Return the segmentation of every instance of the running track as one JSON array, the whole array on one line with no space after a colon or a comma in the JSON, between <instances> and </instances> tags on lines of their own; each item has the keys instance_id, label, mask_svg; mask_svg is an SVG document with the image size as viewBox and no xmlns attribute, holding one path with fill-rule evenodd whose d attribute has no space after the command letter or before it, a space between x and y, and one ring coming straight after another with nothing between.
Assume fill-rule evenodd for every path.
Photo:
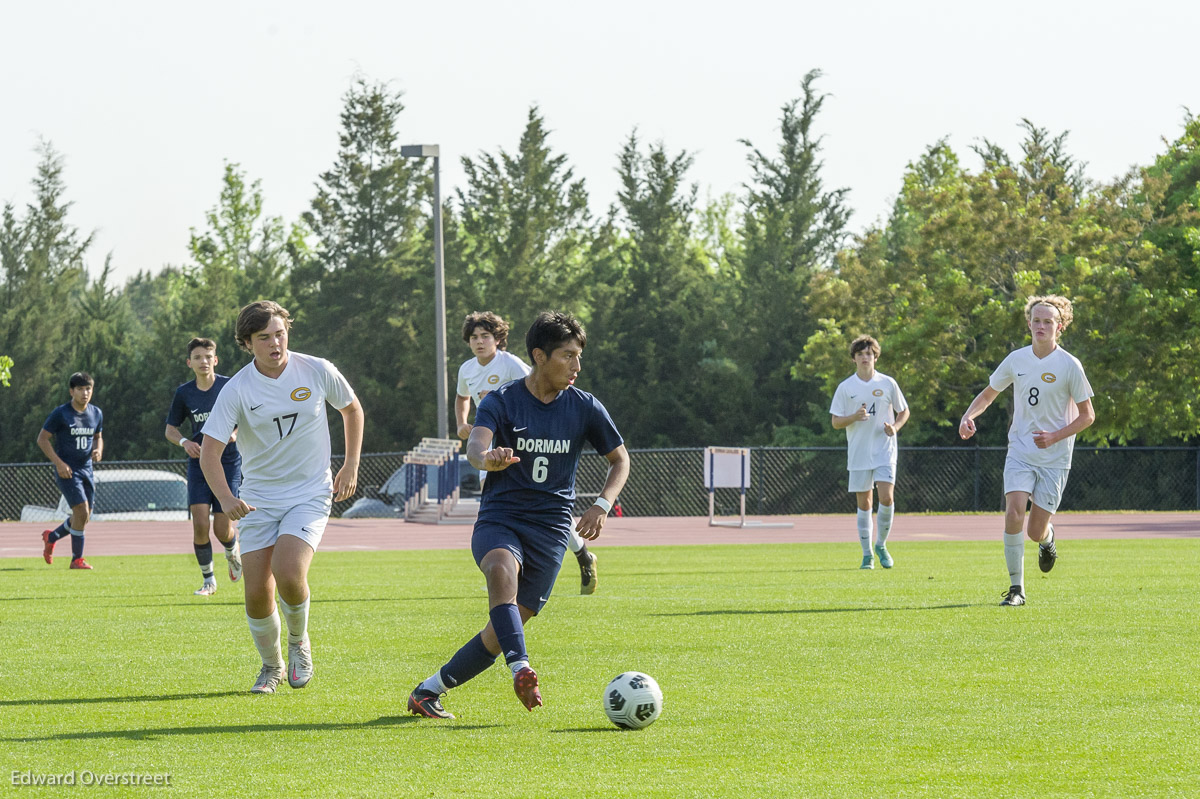
<instances>
[{"instance_id":1,"label":"running track","mask_svg":"<svg viewBox=\"0 0 1200 799\"><path fill-rule=\"evenodd\" d=\"M705 517L610 517L597 544L613 546L690 545L742 543L858 542L852 514L767 517L769 523L790 522L793 527L709 527ZM331 519L320 548L324 551L450 549L469 549L470 524L432 525L368 519L350 520ZM1081 514L1063 513L1055 516L1056 535L1064 539L1163 538L1200 538L1200 513L1165 512L1161 513ZM98 522L87 527L87 556L142 554L193 554L191 524L186 522ZM928 515L898 514L888 541L998 541L1004 518L1000 512L986 515ZM42 523L0 523L0 557L40 557ZM69 554L69 542L62 541L60 554Z\"/></svg>"}]
</instances>

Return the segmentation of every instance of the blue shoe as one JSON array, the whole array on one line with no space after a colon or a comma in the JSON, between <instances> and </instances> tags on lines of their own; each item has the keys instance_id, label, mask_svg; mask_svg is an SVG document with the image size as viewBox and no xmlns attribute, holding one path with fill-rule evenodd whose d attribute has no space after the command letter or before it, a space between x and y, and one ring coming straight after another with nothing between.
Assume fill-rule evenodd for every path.
<instances>
[{"instance_id":1,"label":"blue shoe","mask_svg":"<svg viewBox=\"0 0 1200 799\"><path fill-rule=\"evenodd\" d=\"M893 559L887 549L885 544L875 544L874 550L879 560L881 566L885 569L891 569L894 563Z\"/></svg>"},{"instance_id":2,"label":"blue shoe","mask_svg":"<svg viewBox=\"0 0 1200 799\"><path fill-rule=\"evenodd\" d=\"M861 570L870 570L874 568L873 559L871 555L867 555L863 557L860 567Z\"/></svg>"}]
</instances>

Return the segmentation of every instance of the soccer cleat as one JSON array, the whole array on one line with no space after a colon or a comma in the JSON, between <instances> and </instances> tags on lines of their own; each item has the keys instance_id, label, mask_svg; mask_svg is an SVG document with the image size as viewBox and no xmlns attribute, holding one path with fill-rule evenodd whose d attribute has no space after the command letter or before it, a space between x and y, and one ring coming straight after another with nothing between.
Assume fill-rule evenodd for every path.
<instances>
[{"instance_id":1,"label":"soccer cleat","mask_svg":"<svg viewBox=\"0 0 1200 799\"><path fill-rule=\"evenodd\" d=\"M1057 559L1057 555L1053 533L1052 524L1049 528L1049 541L1039 544L1038 564L1041 571L1045 573L1052 570Z\"/></svg>"},{"instance_id":2,"label":"soccer cleat","mask_svg":"<svg viewBox=\"0 0 1200 799\"><path fill-rule=\"evenodd\" d=\"M1025 604L1025 598L1022 587L1017 585L1012 585L1003 595L1003 599L999 606L1020 606Z\"/></svg>"},{"instance_id":3,"label":"soccer cleat","mask_svg":"<svg viewBox=\"0 0 1200 799\"><path fill-rule=\"evenodd\" d=\"M310 640L306 637L302 642L294 644L289 642L288 651L288 682L291 687L297 689L305 687L313 676L313 667Z\"/></svg>"},{"instance_id":4,"label":"soccer cleat","mask_svg":"<svg viewBox=\"0 0 1200 799\"><path fill-rule=\"evenodd\" d=\"M594 594L598 585L597 555L589 550L587 557L587 563L580 563L581 573L581 594L587 595Z\"/></svg>"},{"instance_id":5,"label":"soccer cleat","mask_svg":"<svg viewBox=\"0 0 1200 799\"><path fill-rule=\"evenodd\" d=\"M872 555L864 555L860 566L860 570L870 570L874 568Z\"/></svg>"},{"instance_id":6,"label":"soccer cleat","mask_svg":"<svg viewBox=\"0 0 1200 799\"><path fill-rule=\"evenodd\" d=\"M42 535L42 539L44 543L43 554L43 558L47 564L53 564L53 551L56 542L49 537L54 533L50 530L45 530Z\"/></svg>"},{"instance_id":7,"label":"soccer cleat","mask_svg":"<svg viewBox=\"0 0 1200 799\"><path fill-rule=\"evenodd\" d=\"M216 593L217 587L215 580L205 580L200 588L194 592L194 595L201 596L210 596Z\"/></svg>"},{"instance_id":8,"label":"soccer cleat","mask_svg":"<svg viewBox=\"0 0 1200 799\"><path fill-rule=\"evenodd\" d=\"M281 681L283 676L283 671L281 667L275 666L269 666L264 664L261 669L254 685L251 690L252 693L261 694L273 694Z\"/></svg>"},{"instance_id":9,"label":"soccer cleat","mask_svg":"<svg viewBox=\"0 0 1200 799\"><path fill-rule=\"evenodd\" d=\"M514 675L514 691L525 707L530 711L543 704L541 695L538 686L538 680L536 672L531 667L524 667Z\"/></svg>"},{"instance_id":10,"label":"soccer cleat","mask_svg":"<svg viewBox=\"0 0 1200 799\"><path fill-rule=\"evenodd\" d=\"M889 569L893 567L894 561L887 549L885 544L875 544L874 550L879 560L880 565L885 569Z\"/></svg>"},{"instance_id":11,"label":"soccer cleat","mask_svg":"<svg viewBox=\"0 0 1200 799\"><path fill-rule=\"evenodd\" d=\"M72 559L69 569L75 569L90 570L94 568L83 559L82 557Z\"/></svg>"},{"instance_id":12,"label":"soccer cleat","mask_svg":"<svg viewBox=\"0 0 1200 799\"><path fill-rule=\"evenodd\" d=\"M444 709L440 702L440 694L421 690L419 686L410 695L407 706L411 714L434 719L453 719L456 717Z\"/></svg>"},{"instance_id":13,"label":"soccer cleat","mask_svg":"<svg viewBox=\"0 0 1200 799\"><path fill-rule=\"evenodd\" d=\"M240 544L236 539L232 550L226 552L226 557L230 581L237 582L240 578L242 574L242 564L240 556Z\"/></svg>"}]
</instances>

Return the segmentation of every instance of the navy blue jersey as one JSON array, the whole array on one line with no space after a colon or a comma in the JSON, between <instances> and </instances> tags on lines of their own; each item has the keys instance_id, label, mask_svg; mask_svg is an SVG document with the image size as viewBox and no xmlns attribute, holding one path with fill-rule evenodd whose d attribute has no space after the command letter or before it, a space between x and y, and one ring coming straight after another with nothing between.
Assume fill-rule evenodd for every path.
<instances>
[{"instance_id":1,"label":"navy blue jersey","mask_svg":"<svg viewBox=\"0 0 1200 799\"><path fill-rule=\"evenodd\" d=\"M541 514L569 518L575 495L575 478L584 442L588 442L600 453L606 455L624 443L605 407L590 394L570 386L549 403L543 403L532 395L522 379L510 382L487 394L478 406L475 425L494 431L493 446L511 448L520 461L501 471L488 473L481 502L480 518L498 511L503 515L515 511L522 516Z\"/></svg>"},{"instance_id":2,"label":"navy blue jersey","mask_svg":"<svg viewBox=\"0 0 1200 799\"><path fill-rule=\"evenodd\" d=\"M102 431L102 422L103 414L99 408L90 404L81 412L76 410L71 402L55 407L42 427L53 435L55 452L73 470L90 470L92 466L92 456L95 435Z\"/></svg>"},{"instance_id":3,"label":"navy blue jersey","mask_svg":"<svg viewBox=\"0 0 1200 799\"><path fill-rule=\"evenodd\" d=\"M179 386L175 393L166 421L170 426L180 427L185 419L191 419L191 440L202 445L202 433L204 425L212 410L218 395L231 377L215 374L214 386L207 390L198 389L195 379ZM240 456L235 443L228 443L222 455L222 463L230 463L239 460Z\"/></svg>"}]
</instances>

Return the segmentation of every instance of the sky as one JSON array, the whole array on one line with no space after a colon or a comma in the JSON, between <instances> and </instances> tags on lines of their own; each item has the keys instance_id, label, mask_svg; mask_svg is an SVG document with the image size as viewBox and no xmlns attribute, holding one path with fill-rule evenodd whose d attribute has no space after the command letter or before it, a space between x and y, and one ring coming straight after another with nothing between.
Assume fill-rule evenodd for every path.
<instances>
[{"instance_id":1,"label":"sky","mask_svg":"<svg viewBox=\"0 0 1200 799\"><path fill-rule=\"evenodd\" d=\"M318 176L335 162L342 98L358 76L402 92L401 142L441 145L444 194L464 186L461 157L515 150L530 107L538 106L551 132L549 143L585 181L597 214L617 200L617 153L631 134L695 158L689 176L703 197L742 192L751 177L744 138L769 154L778 144L780 107L800 94L803 75L820 68L819 91L829 94L815 127L822 138L825 186L848 189L856 232L885 218L901 184L904 168L934 142L945 137L970 169L979 166L969 147L985 138L1016 151L1023 117L1055 134L1068 130L1067 149L1101 182L1150 161L1181 133L1186 108L1200 113L1200 67L1193 35L1200 27L1200 3L1153 0L1140 3L1011 0L1002 4L914 0L831 2L740 0L734 3L613 0L600 4L468 0L435 4L376 0L172 3L134 1L38 3L0 0L0 199L24 211L43 139L63 155L71 222L96 238L87 263L95 275L110 253L117 280L187 262L187 239L218 199L225 161L234 162L262 186L267 213L293 222L310 205Z\"/></svg>"}]
</instances>

